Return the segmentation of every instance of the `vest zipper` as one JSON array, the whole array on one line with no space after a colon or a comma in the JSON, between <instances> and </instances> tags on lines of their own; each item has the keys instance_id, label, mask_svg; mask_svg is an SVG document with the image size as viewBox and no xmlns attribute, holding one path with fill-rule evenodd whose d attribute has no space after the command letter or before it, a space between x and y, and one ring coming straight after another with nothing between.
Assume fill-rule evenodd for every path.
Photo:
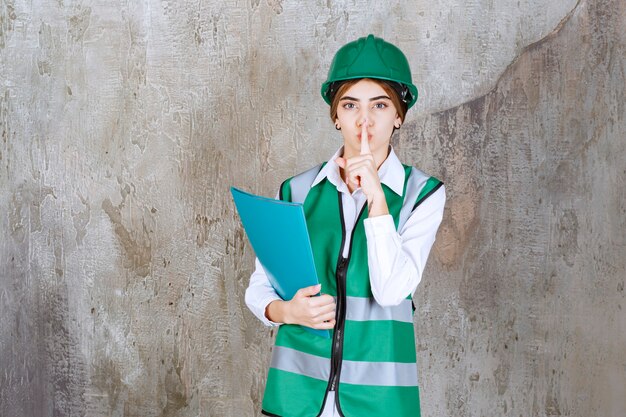
<instances>
[{"instance_id":1,"label":"vest zipper","mask_svg":"<svg viewBox=\"0 0 626 417\"><path fill-rule=\"evenodd\" d=\"M335 401L339 414L343 416L340 406L338 388L340 377L343 354L343 349L344 333L346 310L346 287L347 271L350 260L355 230L360 218L365 210L366 204L363 207L356 219L351 233L351 237L347 257L342 256L346 238L346 230L343 212L342 194L338 191L339 207L342 230L342 240L340 248L340 252L336 270L337 297L336 306L336 326L333 336L331 356L331 371L329 381L328 390L335 391Z\"/></svg>"},{"instance_id":2,"label":"vest zipper","mask_svg":"<svg viewBox=\"0 0 626 417\"><path fill-rule=\"evenodd\" d=\"M330 390L335 391L338 384L341 364L343 343L343 328L345 324L345 310L346 290L345 288L347 271L348 259L341 256L339 257L336 273L337 289L337 301L336 328L333 339L332 348L331 377L330 379L331 383Z\"/></svg>"}]
</instances>

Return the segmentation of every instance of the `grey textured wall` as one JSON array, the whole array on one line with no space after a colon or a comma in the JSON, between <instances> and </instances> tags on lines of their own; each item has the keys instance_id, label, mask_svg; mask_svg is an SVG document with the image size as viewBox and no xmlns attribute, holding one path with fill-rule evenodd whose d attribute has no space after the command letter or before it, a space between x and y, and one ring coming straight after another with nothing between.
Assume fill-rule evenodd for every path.
<instances>
[{"instance_id":1,"label":"grey textured wall","mask_svg":"<svg viewBox=\"0 0 626 417\"><path fill-rule=\"evenodd\" d=\"M40 1L0 0L0 416L249 416L258 415L272 336L246 309L242 298L254 259L235 214L226 187L234 185L271 196L284 178L330 156L340 142L317 91L334 52L341 44L372 31L399 45L408 54L422 98L393 142L402 159L444 179L449 197L445 217L423 281L416 294L416 328L424 416L521 416L622 417L626 414L626 111L626 3L622 0L380 1L375 2L254 0L225 2L125 1Z\"/></svg>"}]
</instances>

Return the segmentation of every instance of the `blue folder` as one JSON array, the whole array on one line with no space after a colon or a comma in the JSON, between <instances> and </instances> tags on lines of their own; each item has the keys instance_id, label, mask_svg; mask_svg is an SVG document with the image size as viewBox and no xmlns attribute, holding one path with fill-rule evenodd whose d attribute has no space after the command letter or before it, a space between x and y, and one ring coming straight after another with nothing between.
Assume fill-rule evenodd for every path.
<instances>
[{"instance_id":1,"label":"blue folder","mask_svg":"<svg viewBox=\"0 0 626 417\"><path fill-rule=\"evenodd\" d=\"M279 296L284 300L291 300L297 291L301 288L319 284L316 271L308 232L302 204L286 202L247 193L231 186L231 192L244 228L252 246L270 281ZM330 337L329 331L314 329L302 326L307 330L317 335L328 338Z\"/></svg>"}]
</instances>

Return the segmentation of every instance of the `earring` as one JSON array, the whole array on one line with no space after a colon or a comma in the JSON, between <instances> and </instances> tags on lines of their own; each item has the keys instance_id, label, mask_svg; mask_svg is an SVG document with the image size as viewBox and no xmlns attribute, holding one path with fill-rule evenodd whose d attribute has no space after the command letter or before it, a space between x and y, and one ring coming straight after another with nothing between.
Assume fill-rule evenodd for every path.
<instances>
[{"instance_id":1,"label":"earring","mask_svg":"<svg viewBox=\"0 0 626 417\"><path fill-rule=\"evenodd\" d=\"M335 129L337 130L341 130L341 126L340 128L339 124L335 124Z\"/></svg>"},{"instance_id":2,"label":"earring","mask_svg":"<svg viewBox=\"0 0 626 417\"><path fill-rule=\"evenodd\" d=\"M400 124L395 125L394 123L394 127L397 129L399 129L401 126L401 124Z\"/></svg>"}]
</instances>

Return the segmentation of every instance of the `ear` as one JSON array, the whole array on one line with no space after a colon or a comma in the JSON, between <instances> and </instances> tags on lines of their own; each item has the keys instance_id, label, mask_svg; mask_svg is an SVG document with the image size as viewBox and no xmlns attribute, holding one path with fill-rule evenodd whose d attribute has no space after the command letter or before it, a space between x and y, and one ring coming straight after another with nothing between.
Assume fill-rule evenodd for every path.
<instances>
[{"instance_id":1,"label":"ear","mask_svg":"<svg viewBox=\"0 0 626 417\"><path fill-rule=\"evenodd\" d=\"M335 125L336 130L341 130L341 128L340 124L338 120L338 118L336 118L334 123Z\"/></svg>"},{"instance_id":2,"label":"ear","mask_svg":"<svg viewBox=\"0 0 626 417\"><path fill-rule=\"evenodd\" d=\"M394 123L394 127L397 129L401 127L402 121L399 115L397 113Z\"/></svg>"}]
</instances>

